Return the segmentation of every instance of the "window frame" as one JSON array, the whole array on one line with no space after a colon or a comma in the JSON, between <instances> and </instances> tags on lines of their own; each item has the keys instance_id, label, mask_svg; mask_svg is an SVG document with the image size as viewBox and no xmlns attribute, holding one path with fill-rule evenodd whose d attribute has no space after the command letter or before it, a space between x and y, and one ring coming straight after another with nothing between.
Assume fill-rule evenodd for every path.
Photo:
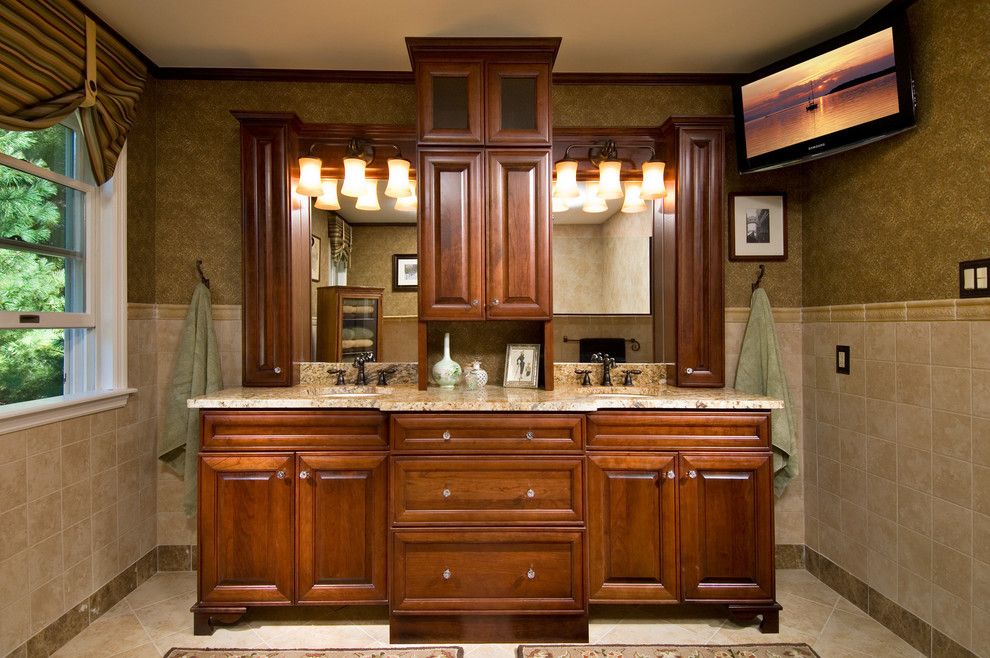
<instances>
[{"instance_id":1,"label":"window frame","mask_svg":"<svg viewBox=\"0 0 990 658\"><path fill-rule=\"evenodd\" d=\"M101 186L61 174L0 152L0 164L82 192L85 197L84 242L82 249L84 264L84 312L32 312L0 311L0 329L84 329L91 332L80 349L72 349L66 340L65 359L69 366L63 395L0 406L0 434L98 412L122 407L136 390L127 386L126 190L127 183L127 148L126 143L119 156L113 177ZM0 240L3 247L23 249L34 253L57 252L58 248L29 248L15 241ZM79 140L81 133L76 125L72 125ZM84 147L80 156L85 157Z\"/></svg>"}]
</instances>

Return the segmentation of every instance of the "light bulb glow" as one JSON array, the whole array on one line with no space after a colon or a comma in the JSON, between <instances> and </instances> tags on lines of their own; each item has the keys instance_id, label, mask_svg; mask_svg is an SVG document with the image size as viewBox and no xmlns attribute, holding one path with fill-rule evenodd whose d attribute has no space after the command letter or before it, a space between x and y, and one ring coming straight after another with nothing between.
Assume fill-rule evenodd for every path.
<instances>
[{"instance_id":1,"label":"light bulb glow","mask_svg":"<svg viewBox=\"0 0 990 658\"><path fill-rule=\"evenodd\" d=\"M624 197L620 178L621 170L621 161L615 160L607 160L601 162L599 166L599 196L605 199L616 199Z\"/></svg>"},{"instance_id":2,"label":"light bulb glow","mask_svg":"<svg viewBox=\"0 0 990 658\"><path fill-rule=\"evenodd\" d=\"M381 209L378 198L377 187L377 180L366 180L364 192L358 198L355 207L360 210L377 211Z\"/></svg>"},{"instance_id":3,"label":"light bulb glow","mask_svg":"<svg viewBox=\"0 0 990 658\"><path fill-rule=\"evenodd\" d=\"M299 180L296 191L301 195L315 197L322 193L321 174L322 160L315 157L300 157L298 162L299 166Z\"/></svg>"},{"instance_id":4,"label":"light bulb glow","mask_svg":"<svg viewBox=\"0 0 990 658\"><path fill-rule=\"evenodd\" d=\"M410 183L409 173L411 162L401 157L396 158L389 158L387 162L389 174L388 181L385 191L385 195L394 198L402 198L408 195Z\"/></svg>"},{"instance_id":5,"label":"light bulb glow","mask_svg":"<svg viewBox=\"0 0 990 658\"><path fill-rule=\"evenodd\" d=\"M646 211L646 206L645 202L641 197L641 191L642 187L639 182L627 182L625 185L625 196L621 212L626 213L636 213Z\"/></svg>"},{"instance_id":6,"label":"light bulb glow","mask_svg":"<svg viewBox=\"0 0 990 658\"><path fill-rule=\"evenodd\" d=\"M666 194L664 179L665 162L649 161L643 163L642 167L643 177L641 195L641 199L658 199L663 198Z\"/></svg>"},{"instance_id":7,"label":"light bulb glow","mask_svg":"<svg viewBox=\"0 0 990 658\"><path fill-rule=\"evenodd\" d=\"M396 199L395 208L398 211L415 211L417 208L417 203L416 186L415 181L411 181L407 195Z\"/></svg>"},{"instance_id":8,"label":"light bulb glow","mask_svg":"<svg viewBox=\"0 0 990 658\"><path fill-rule=\"evenodd\" d=\"M584 212L595 213L605 212L608 208L605 200L599 196L599 184L595 182L587 182L585 189L585 197L582 209Z\"/></svg>"},{"instance_id":9,"label":"light bulb glow","mask_svg":"<svg viewBox=\"0 0 990 658\"><path fill-rule=\"evenodd\" d=\"M574 160L562 160L557 162L555 166L556 174L556 196L563 199L580 197L581 193L577 185L576 175L578 162Z\"/></svg>"},{"instance_id":10,"label":"light bulb glow","mask_svg":"<svg viewBox=\"0 0 990 658\"><path fill-rule=\"evenodd\" d=\"M341 208L337 193L337 179L324 179L322 182L322 191L316 199L314 206L319 209L328 210L338 210Z\"/></svg>"},{"instance_id":11,"label":"light bulb glow","mask_svg":"<svg viewBox=\"0 0 990 658\"><path fill-rule=\"evenodd\" d=\"M568 211L568 205L565 200L557 195L557 187L554 183L551 199L551 210L555 213Z\"/></svg>"},{"instance_id":12,"label":"light bulb glow","mask_svg":"<svg viewBox=\"0 0 990 658\"><path fill-rule=\"evenodd\" d=\"M359 197L366 191L365 176L365 171L366 165L365 161L359 158L344 158L344 178L340 193L347 196L355 197Z\"/></svg>"}]
</instances>

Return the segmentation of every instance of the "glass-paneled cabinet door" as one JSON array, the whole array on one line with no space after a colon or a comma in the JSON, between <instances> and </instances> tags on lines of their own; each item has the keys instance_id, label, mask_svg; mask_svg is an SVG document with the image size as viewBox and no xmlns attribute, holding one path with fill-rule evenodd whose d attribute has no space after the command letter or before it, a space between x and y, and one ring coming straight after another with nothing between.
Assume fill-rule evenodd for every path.
<instances>
[{"instance_id":1,"label":"glass-paneled cabinet door","mask_svg":"<svg viewBox=\"0 0 990 658\"><path fill-rule=\"evenodd\" d=\"M484 141L483 122L483 65L481 61L426 61L417 62L418 123L419 141L423 143L448 144L480 144Z\"/></svg>"},{"instance_id":2,"label":"glass-paneled cabinet door","mask_svg":"<svg viewBox=\"0 0 990 658\"><path fill-rule=\"evenodd\" d=\"M372 353L376 361L380 360L381 338L380 334L381 314L381 296L358 296L342 295L341 300L341 361L349 361L364 353Z\"/></svg>"},{"instance_id":3,"label":"glass-paneled cabinet door","mask_svg":"<svg viewBox=\"0 0 990 658\"><path fill-rule=\"evenodd\" d=\"M487 66L487 142L498 144L550 144L550 65L546 63L524 63L490 62Z\"/></svg>"}]
</instances>

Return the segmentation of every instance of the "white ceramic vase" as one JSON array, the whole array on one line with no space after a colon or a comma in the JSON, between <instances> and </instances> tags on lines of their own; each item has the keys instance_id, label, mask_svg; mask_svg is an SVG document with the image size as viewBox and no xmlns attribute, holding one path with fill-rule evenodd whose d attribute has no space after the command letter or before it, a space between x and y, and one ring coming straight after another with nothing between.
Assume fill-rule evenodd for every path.
<instances>
[{"instance_id":1,"label":"white ceramic vase","mask_svg":"<svg viewBox=\"0 0 990 658\"><path fill-rule=\"evenodd\" d=\"M436 384L442 388L453 388L460 380L462 372L461 366L450 358L450 336L447 332L444 337L444 355L442 359L435 364L432 369L433 377Z\"/></svg>"},{"instance_id":2,"label":"white ceramic vase","mask_svg":"<svg viewBox=\"0 0 990 658\"><path fill-rule=\"evenodd\" d=\"M468 390L478 390L484 387L488 381L488 373L482 368L479 360L474 360L470 369L464 374L465 385Z\"/></svg>"}]
</instances>

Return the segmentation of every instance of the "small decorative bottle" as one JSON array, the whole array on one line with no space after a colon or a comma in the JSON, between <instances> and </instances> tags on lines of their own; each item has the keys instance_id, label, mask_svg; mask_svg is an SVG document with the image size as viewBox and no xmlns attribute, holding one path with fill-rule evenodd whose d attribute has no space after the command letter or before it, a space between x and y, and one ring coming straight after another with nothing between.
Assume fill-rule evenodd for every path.
<instances>
[{"instance_id":1,"label":"small decorative bottle","mask_svg":"<svg viewBox=\"0 0 990 658\"><path fill-rule=\"evenodd\" d=\"M478 390L484 388L488 381L488 373L481 366L480 360L474 358L471 368L466 372L464 376L466 388L469 390Z\"/></svg>"},{"instance_id":2,"label":"small decorative bottle","mask_svg":"<svg viewBox=\"0 0 990 658\"><path fill-rule=\"evenodd\" d=\"M462 371L461 366L450 358L450 337L449 333L445 333L444 340L444 354L443 358L435 364L432 369L433 377L437 385L443 388L449 389L454 387L460 380Z\"/></svg>"}]
</instances>

